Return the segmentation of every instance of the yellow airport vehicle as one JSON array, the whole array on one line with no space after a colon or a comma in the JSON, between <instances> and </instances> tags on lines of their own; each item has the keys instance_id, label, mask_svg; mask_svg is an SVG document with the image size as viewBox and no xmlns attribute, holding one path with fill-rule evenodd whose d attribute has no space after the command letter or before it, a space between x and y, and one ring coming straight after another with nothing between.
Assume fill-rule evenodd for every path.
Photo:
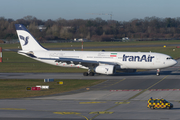
<instances>
[{"instance_id":1,"label":"yellow airport vehicle","mask_svg":"<svg viewBox=\"0 0 180 120\"><path fill-rule=\"evenodd\" d=\"M173 108L173 104L164 99L154 99L150 98L148 101L147 107L151 109L160 108L164 108L169 109Z\"/></svg>"}]
</instances>

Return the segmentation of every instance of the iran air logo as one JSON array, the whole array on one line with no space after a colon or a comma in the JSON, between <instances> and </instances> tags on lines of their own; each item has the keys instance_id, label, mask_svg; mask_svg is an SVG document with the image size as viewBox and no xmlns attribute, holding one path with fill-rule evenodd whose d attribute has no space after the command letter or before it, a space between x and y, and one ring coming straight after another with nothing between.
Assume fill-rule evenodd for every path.
<instances>
[{"instance_id":1,"label":"iran air logo","mask_svg":"<svg viewBox=\"0 0 180 120\"><path fill-rule=\"evenodd\" d=\"M106 68L105 67L106 71L110 70L107 68Z\"/></svg>"},{"instance_id":2,"label":"iran air logo","mask_svg":"<svg viewBox=\"0 0 180 120\"><path fill-rule=\"evenodd\" d=\"M24 41L24 45L23 46L27 45L28 43L29 36L25 37L24 37L20 35L19 34L19 38Z\"/></svg>"}]
</instances>

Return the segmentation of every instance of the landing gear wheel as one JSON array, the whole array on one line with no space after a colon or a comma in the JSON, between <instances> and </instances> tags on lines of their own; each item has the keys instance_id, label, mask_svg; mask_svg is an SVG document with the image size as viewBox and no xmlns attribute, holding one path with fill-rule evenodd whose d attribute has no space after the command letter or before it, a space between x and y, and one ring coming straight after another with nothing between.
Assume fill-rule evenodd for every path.
<instances>
[{"instance_id":1,"label":"landing gear wheel","mask_svg":"<svg viewBox=\"0 0 180 120\"><path fill-rule=\"evenodd\" d=\"M160 69L157 69L157 71L156 75L159 76L160 74Z\"/></svg>"},{"instance_id":2,"label":"landing gear wheel","mask_svg":"<svg viewBox=\"0 0 180 120\"><path fill-rule=\"evenodd\" d=\"M161 73L156 73L157 76L161 75L159 74Z\"/></svg>"},{"instance_id":3,"label":"landing gear wheel","mask_svg":"<svg viewBox=\"0 0 180 120\"><path fill-rule=\"evenodd\" d=\"M89 75L90 76L94 76L94 72L90 72Z\"/></svg>"},{"instance_id":4,"label":"landing gear wheel","mask_svg":"<svg viewBox=\"0 0 180 120\"><path fill-rule=\"evenodd\" d=\"M83 73L84 76L88 76L88 73L86 72Z\"/></svg>"}]
</instances>

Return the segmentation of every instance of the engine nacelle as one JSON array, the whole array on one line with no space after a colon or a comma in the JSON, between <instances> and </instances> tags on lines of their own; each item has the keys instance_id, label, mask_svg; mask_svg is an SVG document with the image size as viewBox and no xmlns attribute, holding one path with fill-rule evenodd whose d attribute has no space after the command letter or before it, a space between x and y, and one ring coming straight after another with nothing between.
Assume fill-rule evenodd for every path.
<instances>
[{"instance_id":1,"label":"engine nacelle","mask_svg":"<svg viewBox=\"0 0 180 120\"><path fill-rule=\"evenodd\" d=\"M95 68L95 72L98 73L105 74L109 75L115 73L115 66L111 65L101 65L103 66L98 66Z\"/></svg>"}]
</instances>

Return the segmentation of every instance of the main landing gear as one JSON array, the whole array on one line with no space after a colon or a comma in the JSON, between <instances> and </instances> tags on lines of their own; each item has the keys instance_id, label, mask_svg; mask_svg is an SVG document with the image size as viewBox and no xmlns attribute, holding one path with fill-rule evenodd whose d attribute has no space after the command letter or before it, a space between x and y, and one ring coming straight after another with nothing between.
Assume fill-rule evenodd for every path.
<instances>
[{"instance_id":1,"label":"main landing gear","mask_svg":"<svg viewBox=\"0 0 180 120\"><path fill-rule=\"evenodd\" d=\"M87 75L91 76L95 76L93 75L96 73L92 72L93 71L89 69L88 72L84 72L83 75L85 76L89 76Z\"/></svg>"},{"instance_id":2,"label":"main landing gear","mask_svg":"<svg viewBox=\"0 0 180 120\"><path fill-rule=\"evenodd\" d=\"M160 74L160 69L157 69L157 71L156 75L159 76Z\"/></svg>"},{"instance_id":3,"label":"main landing gear","mask_svg":"<svg viewBox=\"0 0 180 120\"><path fill-rule=\"evenodd\" d=\"M91 76L94 76L95 73L93 72L87 73L89 72L84 72L83 75L85 76L89 76L87 75Z\"/></svg>"}]
</instances>

